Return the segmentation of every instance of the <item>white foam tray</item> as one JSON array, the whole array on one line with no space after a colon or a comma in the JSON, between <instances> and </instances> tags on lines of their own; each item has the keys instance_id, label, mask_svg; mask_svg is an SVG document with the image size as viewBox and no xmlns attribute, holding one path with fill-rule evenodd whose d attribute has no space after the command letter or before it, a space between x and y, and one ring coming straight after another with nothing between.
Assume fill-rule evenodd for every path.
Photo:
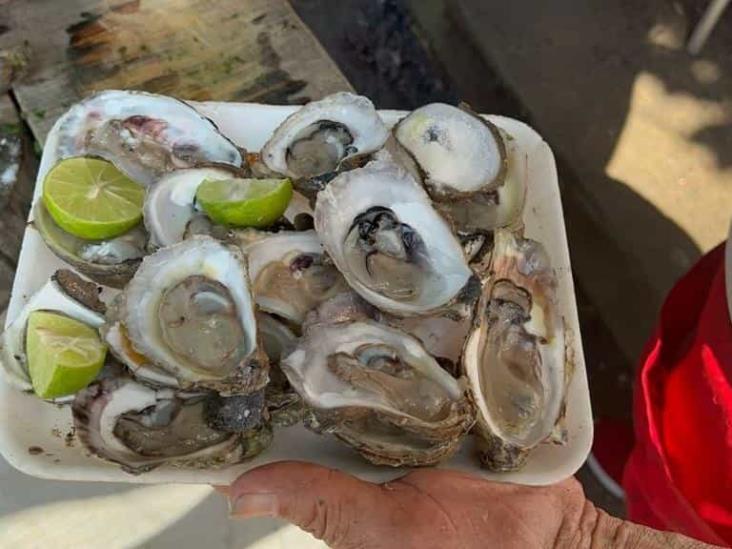
<instances>
[{"instance_id":1,"label":"white foam tray","mask_svg":"<svg viewBox=\"0 0 732 549\"><path fill-rule=\"evenodd\" d=\"M316 435L299 426L276 430L272 446L252 461L223 470L191 470L163 467L138 476L127 474L117 466L87 454L76 439L67 444L64 436L73 430L70 408L53 405L9 386L0 375L0 450L9 463L24 473L41 478L87 481L118 481L134 483L164 483L169 482L227 484L248 469L270 462L291 459L310 461L347 471L367 480L384 481L401 475L405 470L370 466L351 450L331 437ZM590 450L593 430L589 394L555 162L551 150L538 133L524 123L506 117L490 116L490 120L504 129L516 139L520 151L528 155L528 193L525 211L526 235L544 243L556 268L559 286L559 302L567 325L571 332L576 368L569 388L567 414L568 441L566 445L542 445L533 452L524 468L516 472L495 474L479 469L471 438L467 436L459 452L442 466L475 473L489 479L533 485L549 484L571 476L584 462ZM297 107L211 102L196 104L197 108L216 123L222 132L239 145L251 151L259 150L276 126ZM6 323L11 322L27 301L63 263L53 255L33 228L28 226L25 233ZM55 127L49 134L37 178L34 200L38 200L44 175L56 160L49 152L56 136ZM392 125L406 113L398 111L379 111L387 125ZM44 452L31 454L30 447L40 447Z\"/></svg>"}]
</instances>

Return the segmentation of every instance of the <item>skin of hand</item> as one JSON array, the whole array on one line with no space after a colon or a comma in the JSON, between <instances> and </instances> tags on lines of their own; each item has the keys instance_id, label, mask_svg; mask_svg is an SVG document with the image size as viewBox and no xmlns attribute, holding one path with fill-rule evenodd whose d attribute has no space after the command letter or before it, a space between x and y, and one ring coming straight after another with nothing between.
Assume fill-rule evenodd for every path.
<instances>
[{"instance_id":1,"label":"skin of hand","mask_svg":"<svg viewBox=\"0 0 732 549\"><path fill-rule=\"evenodd\" d=\"M433 469L416 470L397 480L381 484L369 483L338 471L303 462L279 462L260 467L243 474L229 488L220 490L228 493L232 517L248 518L265 516L282 518L298 526L335 549L404 549L413 548L466 549L491 547L512 548L601 548L605 547L700 548L709 546L677 534L660 532L617 519L596 508L585 498L580 484L573 478L548 487L532 487L490 482L461 472Z\"/></svg>"}]
</instances>

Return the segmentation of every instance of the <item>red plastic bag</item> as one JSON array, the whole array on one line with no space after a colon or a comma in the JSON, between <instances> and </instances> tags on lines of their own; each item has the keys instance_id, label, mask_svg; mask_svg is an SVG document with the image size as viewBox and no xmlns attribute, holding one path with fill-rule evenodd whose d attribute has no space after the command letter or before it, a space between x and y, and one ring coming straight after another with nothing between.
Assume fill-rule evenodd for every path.
<instances>
[{"instance_id":1,"label":"red plastic bag","mask_svg":"<svg viewBox=\"0 0 732 549\"><path fill-rule=\"evenodd\" d=\"M646 346L637 376L634 402L635 446L625 469L623 481L630 520L662 530L675 531L716 545L732 545L732 330L727 303L724 275L724 244L704 257L671 291L662 309L656 332Z\"/></svg>"}]
</instances>

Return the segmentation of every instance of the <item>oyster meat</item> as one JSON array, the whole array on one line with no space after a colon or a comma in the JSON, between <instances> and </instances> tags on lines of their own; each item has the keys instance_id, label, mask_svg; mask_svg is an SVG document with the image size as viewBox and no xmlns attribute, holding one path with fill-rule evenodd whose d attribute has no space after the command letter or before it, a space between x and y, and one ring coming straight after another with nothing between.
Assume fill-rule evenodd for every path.
<instances>
[{"instance_id":1,"label":"oyster meat","mask_svg":"<svg viewBox=\"0 0 732 549\"><path fill-rule=\"evenodd\" d=\"M246 429L234 432L222 430L220 425L208 423L207 408L213 406L220 411L219 403L209 401L218 397L206 394L190 394L168 389L157 389L138 383L127 375L97 381L77 394L72 406L73 418L77 436L89 451L100 458L119 464L127 473L141 474L163 464L208 469L239 463L258 454L269 445L272 435L262 413L263 399L250 399L247 403L252 407L243 409L249 411ZM239 407L238 416L244 416L243 411Z\"/></svg>"},{"instance_id":2,"label":"oyster meat","mask_svg":"<svg viewBox=\"0 0 732 549\"><path fill-rule=\"evenodd\" d=\"M357 156L366 155L381 148L390 134L378 115L373 104L368 98L345 92L340 92L307 104L288 117L276 130L262 149L261 158L269 169L297 180L317 176L335 171L345 161Z\"/></svg>"},{"instance_id":3,"label":"oyster meat","mask_svg":"<svg viewBox=\"0 0 732 549\"><path fill-rule=\"evenodd\" d=\"M276 315L296 325L300 325L304 320L306 313L324 301L348 288L336 267L326 257L321 243L314 230L300 232L284 231L268 235L267 234L242 247L248 259L249 274L256 303L262 310Z\"/></svg>"},{"instance_id":4,"label":"oyster meat","mask_svg":"<svg viewBox=\"0 0 732 549\"><path fill-rule=\"evenodd\" d=\"M281 365L291 384L303 399L310 411L308 425L316 431L331 433L356 450L372 463L396 466L415 466L435 464L451 455L474 422L474 411L464 384L444 371L415 338L397 329L367 319L332 323L318 323L308 326L296 349L283 359Z\"/></svg>"},{"instance_id":5,"label":"oyster meat","mask_svg":"<svg viewBox=\"0 0 732 549\"><path fill-rule=\"evenodd\" d=\"M44 310L63 314L94 328L99 328L104 322L105 305L98 299L98 287L94 284L84 280L70 270L59 270L35 293L13 321L8 326L0 338L0 369L8 383L24 391L33 391L28 371L25 345L28 317L33 311Z\"/></svg>"},{"instance_id":6,"label":"oyster meat","mask_svg":"<svg viewBox=\"0 0 732 549\"><path fill-rule=\"evenodd\" d=\"M572 371L572 362L568 354L564 322L557 309L555 275L546 252L541 244L532 240L519 238L509 231L496 231L490 278L483 291L476 315L476 324L467 341L463 358L463 367L475 399L478 412L478 420L476 425L481 461L487 468L500 471L514 470L522 466L531 450L544 441L562 442L564 437L563 422L567 387Z\"/></svg>"},{"instance_id":7,"label":"oyster meat","mask_svg":"<svg viewBox=\"0 0 732 549\"><path fill-rule=\"evenodd\" d=\"M512 138L488 120L466 109L440 103L433 103L417 109L400 121L394 129L395 138L417 164L422 173L422 182L439 209L450 218L458 230L471 232L480 231L491 231L497 228L520 225L526 189L526 156L519 153Z\"/></svg>"},{"instance_id":8,"label":"oyster meat","mask_svg":"<svg viewBox=\"0 0 732 549\"><path fill-rule=\"evenodd\" d=\"M210 162L216 162L238 167L242 166L242 155L238 148L218 131L215 125L189 105L177 99L140 91L107 90L92 95L71 107L56 123L57 132L53 150L57 159L79 156L99 156L109 161L135 181L144 185L151 185L166 172Z\"/></svg>"},{"instance_id":9,"label":"oyster meat","mask_svg":"<svg viewBox=\"0 0 732 549\"><path fill-rule=\"evenodd\" d=\"M263 388L267 382L267 360L257 341L257 326L244 258L235 247L225 245L207 236L196 236L177 244L161 249L145 258L119 300L119 320L112 322L107 334L114 333L127 338L131 349L141 360L174 377L183 389L206 389L228 394L245 394ZM115 340L108 337L107 341L117 356L124 358Z\"/></svg>"},{"instance_id":10,"label":"oyster meat","mask_svg":"<svg viewBox=\"0 0 732 549\"><path fill-rule=\"evenodd\" d=\"M99 284L115 288L121 288L130 280L140 263L146 252L147 234L140 224L121 236L111 239L99 241L81 239L65 231L56 224L41 200L34 206L32 225L39 233L48 247L56 256Z\"/></svg>"},{"instance_id":11,"label":"oyster meat","mask_svg":"<svg viewBox=\"0 0 732 549\"><path fill-rule=\"evenodd\" d=\"M366 167L342 173L318 196L315 209L315 226L326 250L351 287L376 307L399 316L421 315L430 313L448 305L467 287L471 286L472 273L465 260L462 249L447 224L433 208L428 196L414 179L395 163L372 160Z\"/></svg>"}]
</instances>

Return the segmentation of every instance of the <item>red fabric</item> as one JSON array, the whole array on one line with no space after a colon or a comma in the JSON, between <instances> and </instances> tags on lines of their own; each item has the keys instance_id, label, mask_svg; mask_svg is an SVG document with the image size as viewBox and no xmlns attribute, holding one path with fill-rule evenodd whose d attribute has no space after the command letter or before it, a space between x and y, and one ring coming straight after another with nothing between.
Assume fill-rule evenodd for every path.
<instances>
[{"instance_id":1,"label":"red fabric","mask_svg":"<svg viewBox=\"0 0 732 549\"><path fill-rule=\"evenodd\" d=\"M727 306L724 275L724 244L707 255L672 289L662 309L656 332L647 345L639 369L634 399L635 447L626 466L623 479L629 519L662 530L675 531L716 545L732 545L732 329Z\"/></svg>"},{"instance_id":2,"label":"red fabric","mask_svg":"<svg viewBox=\"0 0 732 549\"><path fill-rule=\"evenodd\" d=\"M622 484L623 471L634 445L633 427L629 419L622 420L614 418L600 418L595 421L592 454L604 470L618 485Z\"/></svg>"}]
</instances>

